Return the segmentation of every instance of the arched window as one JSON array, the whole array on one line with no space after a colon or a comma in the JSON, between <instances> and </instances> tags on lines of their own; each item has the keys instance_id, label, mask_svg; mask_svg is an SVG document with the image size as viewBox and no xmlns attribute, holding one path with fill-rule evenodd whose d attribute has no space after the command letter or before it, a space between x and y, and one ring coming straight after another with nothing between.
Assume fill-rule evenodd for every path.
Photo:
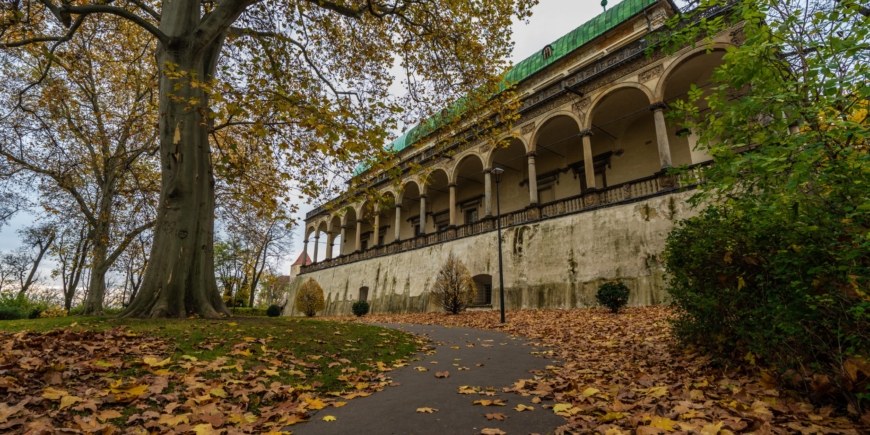
<instances>
[{"instance_id":1,"label":"arched window","mask_svg":"<svg viewBox=\"0 0 870 435\"><path fill-rule=\"evenodd\" d=\"M545 60L549 59L552 55L552 49L551 45L546 45L548 46L545 46L542 52L543 59Z\"/></svg>"}]
</instances>

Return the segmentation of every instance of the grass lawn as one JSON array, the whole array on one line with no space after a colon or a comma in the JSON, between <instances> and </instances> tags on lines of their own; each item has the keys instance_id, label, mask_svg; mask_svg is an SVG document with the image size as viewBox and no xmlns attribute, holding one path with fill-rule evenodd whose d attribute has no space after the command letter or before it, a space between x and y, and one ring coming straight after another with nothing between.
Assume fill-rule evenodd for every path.
<instances>
[{"instance_id":1,"label":"grass lawn","mask_svg":"<svg viewBox=\"0 0 870 435\"><path fill-rule=\"evenodd\" d=\"M213 430L274 430L305 418L308 411L343 405L343 401L370 394L391 384L387 376L392 367L404 365L420 344L414 337L402 332L366 325L294 318L239 317L217 320L148 320L93 317L67 317L0 322L0 367L15 367L0 374L0 410L0 431L28 428L35 424L111 433L113 428L136 427L180 433L210 424ZM47 411L51 419L37 418ZM15 413L14 409L24 401L28 401Z\"/></svg>"}]
</instances>

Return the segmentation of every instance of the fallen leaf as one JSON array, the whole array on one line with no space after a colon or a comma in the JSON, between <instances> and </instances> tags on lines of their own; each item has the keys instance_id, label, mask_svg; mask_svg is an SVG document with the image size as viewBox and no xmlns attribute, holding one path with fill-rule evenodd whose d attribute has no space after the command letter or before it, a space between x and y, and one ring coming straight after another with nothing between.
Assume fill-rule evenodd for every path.
<instances>
[{"instance_id":1,"label":"fallen leaf","mask_svg":"<svg viewBox=\"0 0 870 435\"><path fill-rule=\"evenodd\" d=\"M507 415L499 413L487 413L485 415L488 420L492 420L495 419L501 421L508 417Z\"/></svg>"},{"instance_id":2,"label":"fallen leaf","mask_svg":"<svg viewBox=\"0 0 870 435\"><path fill-rule=\"evenodd\" d=\"M445 371L443 372L436 372L435 375L436 378L449 378L449 372Z\"/></svg>"},{"instance_id":3,"label":"fallen leaf","mask_svg":"<svg viewBox=\"0 0 870 435\"><path fill-rule=\"evenodd\" d=\"M436 412L439 410L427 407L420 407L422 408L417 408L416 411L418 413L431 413Z\"/></svg>"},{"instance_id":4,"label":"fallen leaf","mask_svg":"<svg viewBox=\"0 0 870 435\"><path fill-rule=\"evenodd\" d=\"M534 410L534 407L528 406L523 404L519 404L518 406L514 408L516 411L521 412L526 411L530 411Z\"/></svg>"},{"instance_id":5,"label":"fallen leaf","mask_svg":"<svg viewBox=\"0 0 870 435\"><path fill-rule=\"evenodd\" d=\"M336 421L336 417L335 416L327 415L322 418L323 421L331 422L332 421Z\"/></svg>"},{"instance_id":6,"label":"fallen leaf","mask_svg":"<svg viewBox=\"0 0 870 435\"><path fill-rule=\"evenodd\" d=\"M495 428L485 428L481 430L480 434L483 435L505 435L508 433Z\"/></svg>"}]
</instances>

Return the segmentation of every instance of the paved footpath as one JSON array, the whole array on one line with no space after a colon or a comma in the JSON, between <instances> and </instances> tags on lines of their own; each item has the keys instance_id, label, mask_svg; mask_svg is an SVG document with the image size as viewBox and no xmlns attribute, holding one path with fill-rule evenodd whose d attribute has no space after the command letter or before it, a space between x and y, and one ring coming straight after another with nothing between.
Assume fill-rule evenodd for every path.
<instances>
[{"instance_id":1,"label":"paved footpath","mask_svg":"<svg viewBox=\"0 0 870 435\"><path fill-rule=\"evenodd\" d=\"M379 435L478 434L485 428L497 428L510 435L523 434L552 434L556 427L565 424L565 420L540 405L530 403L533 396L525 397L515 393L503 393L501 388L510 386L520 379L529 379L534 376L528 370L541 370L552 361L530 354L541 349L523 344L527 341L498 332L463 328L448 328L441 326L407 325L380 325L419 334L427 334L432 340L437 353L431 355L417 354L422 360L413 362L407 367L395 369L387 374L401 386L389 387L368 397L348 401L347 405L339 408L330 407L312 413L312 421L290 427L294 435L339 434ZM457 394L461 385L494 387L497 394L493 397L475 394ZM502 399L508 406L489 406L471 405L478 399ZM504 421L486 420L486 413L500 413L509 416ZM533 411L516 412L513 408L520 404L534 407ZM423 407L439 409L434 413L417 413L416 409ZM449 378L435 378L435 372L449 371ZM335 421L327 422L322 420L327 414L336 417ZM430 370L422 372L413 369L420 365ZM460 372L455 364L469 369Z\"/></svg>"}]
</instances>

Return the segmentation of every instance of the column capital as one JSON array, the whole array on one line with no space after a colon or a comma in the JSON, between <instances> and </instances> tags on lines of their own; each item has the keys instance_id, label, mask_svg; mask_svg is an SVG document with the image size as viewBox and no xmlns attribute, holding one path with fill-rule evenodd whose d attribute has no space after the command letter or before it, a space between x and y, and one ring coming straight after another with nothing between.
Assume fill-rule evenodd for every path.
<instances>
[{"instance_id":1,"label":"column capital","mask_svg":"<svg viewBox=\"0 0 870 435\"><path fill-rule=\"evenodd\" d=\"M662 101L654 103L650 105L649 109L654 112L656 111L660 111L665 109L668 107L666 103Z\"/></svg>"},{"instance_id":2,"label":"column capital","mask_svg":"<svg viewBox=\"0 0 870 435\"><path fill-rule=\"evenodd\" d=\"M492 170L492 168L487 168L482 171L485 174L491 174Z\"/></svg>"},{"instance_id":3,"label":"column capital","mask_svg":"<svg viewBox=\"0 0 870 435\"><path fill-rule=\"evenodd\" d=\"M314 238L315 240L319 240L319 233L315 235Z\"/></svg>"},{"instance_id":4,"label":"column capital","mask_svg":"<svg viewBox=\"0 0 870 435\"><path fill-rule=\"evenodd\" d=\"M455 183L451 183L446 186L449 188L453 188L457 187L457 184Z\"/></svg>"},{"instance_id":5,"label":"column capital","mask_svg":"<svg viewBox=\"0 0 870 435\"><path fill-rule=\"evenodd\" d=\"M584 129L579 132L579 134L581 137L585 137L589 136L590 137L594 135L592 129Z\"/></svg>"},{"instance_id":6,"label":"column capital","mask_svg":"<svg viewBox=\"0 0 870 435\"><path fill-rule=\"evenodd\" d=\"M419 198L425 199L427 198L427 194L422 194L417 197Z\"/></svg>"},{"instance_id":7,"label":"column capital","mask_svg":"<svg viewBox=\"0 0 870 435\"><path fill-rule=\"evenodd\" d=\"M526 157L533 157L537 156L537 152L535 151L531 151L527 153L526 152Z\"/></svg>"},{"instance_id":8,"label":"column capital","mask_svg":"<svg viewBox=\"0 0 870 435\"><path fill-rule=\"evenodd\" d=\"M306 239L303 241L305 244L309 243L309 241L310 240Z\"/></svg>"}]
</instances>

